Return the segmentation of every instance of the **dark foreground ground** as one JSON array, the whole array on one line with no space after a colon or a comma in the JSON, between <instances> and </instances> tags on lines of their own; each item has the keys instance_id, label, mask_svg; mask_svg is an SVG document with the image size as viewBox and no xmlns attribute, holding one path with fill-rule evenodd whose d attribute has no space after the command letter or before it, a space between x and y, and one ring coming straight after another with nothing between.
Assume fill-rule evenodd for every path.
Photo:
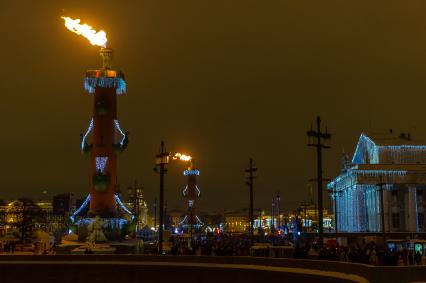
<instances>
[{"instance_id":1,"label":"dark foreground ground","mask_svg":"<svg viewBox=\"0 0 426 283\"><path fill-rule=\"evenodd\" d=\"M108 256L94 255L56 255L54 256L0 256L0 282L4 283L15 282L58 282L65 283L88 282L92 283L99 282L112 282L116 283L139 282L151 283L156 282L184 283L201 282L215 283L288 282L344 282L401 282L426 281L426 266L398 267L380 267L358 264L311 260L279 259L244 257L202 257L180 256L149 256L117 255Z\"/></svg>"}]
</instances>

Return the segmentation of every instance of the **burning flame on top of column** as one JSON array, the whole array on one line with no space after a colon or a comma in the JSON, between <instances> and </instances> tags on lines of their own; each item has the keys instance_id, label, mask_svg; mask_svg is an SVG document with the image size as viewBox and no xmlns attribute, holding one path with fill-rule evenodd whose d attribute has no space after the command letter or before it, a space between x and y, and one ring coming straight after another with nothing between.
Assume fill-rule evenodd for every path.
<instances>
[{"instance_id":1,"label":"burning flame on top of column","mask_svg":"<svg viewBox=\"0 0 426 283\"><path fill-rule=\"evenodd\" d=\"M92 45L95 45L106 48L107 39L106 34L103 30L97 31L95 30L90 26L86 24L80 24L80 19L73 19L69 17L61 17L65 22L65 26L71 31L79 35L81 35L88 39Z\"/></svg>"},{"instance_id":2,"label":"burning flame on top of column","mask_svg":"<svg viewBox=\"0 0 426 283\"><path fill-rule=\"evenodd\" d=\"M191 156L179 153L177 153L173 156L173 160L179 159L179 160L183 161L188 162L192 160L192 157Z\"/></svg>"}]
</instances>

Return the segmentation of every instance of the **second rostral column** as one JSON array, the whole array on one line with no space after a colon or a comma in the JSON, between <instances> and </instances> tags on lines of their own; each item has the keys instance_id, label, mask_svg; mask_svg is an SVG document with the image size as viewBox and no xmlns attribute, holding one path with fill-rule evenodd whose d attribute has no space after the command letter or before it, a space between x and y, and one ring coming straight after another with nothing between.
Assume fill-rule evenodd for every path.
<instances>
[{"instance_id":1,"label":"second rostral column","mask_svg":"<svg viewBox=\"0 0 426 283\"><path fill-rule=\"evenodd\" d=\"M99 216L103 218L110 218L117 217L116 186L117 164L117 152L121 152L127 147L128 141L128 132L124 133L117 118L117 96L124 94L126 91L126 83L122 72L111 69L112 49L108 48L101 48L100 53L102 60L102 69L98 70L87 70L84 85L87 92L94 95L94 100L93 117L85 134L81 136L81 148L84 153L90 154L91 169L90 170L91 183L90 190L90 202L89 217ZM87 138L90 132L92 132L92 144L87 144Z\"/></svg>"}]
</instances>

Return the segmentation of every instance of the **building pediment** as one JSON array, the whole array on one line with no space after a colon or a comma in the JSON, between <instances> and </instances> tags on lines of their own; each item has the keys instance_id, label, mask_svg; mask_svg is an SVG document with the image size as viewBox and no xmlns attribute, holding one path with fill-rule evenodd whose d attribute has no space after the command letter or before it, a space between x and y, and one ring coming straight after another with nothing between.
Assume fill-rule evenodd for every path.
<instances>
[{"instance_id":1,"label":"building pediment","mask_svg":"<svg viewBox=\"0 0 426 283\"><path fill-rule=\"evenodd\" d=\"M352 163L355 164L376 164L379 162L379 158L378 154L377 147L373 140L363 133L362 133L359 139L352 159Z\"/></svg>"}]
</instances>

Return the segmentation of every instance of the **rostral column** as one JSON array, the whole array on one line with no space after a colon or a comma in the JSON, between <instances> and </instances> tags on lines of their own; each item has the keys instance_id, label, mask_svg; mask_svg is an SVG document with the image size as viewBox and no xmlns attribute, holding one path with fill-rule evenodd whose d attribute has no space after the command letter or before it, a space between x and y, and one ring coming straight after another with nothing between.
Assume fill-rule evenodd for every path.
<instances>
[{"instance_id":1,"label":"rostral column","mask_svg":"<svg viewBox=\"0 0 426 283\"><path fill-rule=\"evenodd\" d=\"M105 218L117 217L116 185L117 165L117 152L121 152L127 147L128 141L128 132L124 133L117 118L117 96L124 94L126 90L126 83L122 72L111 69L112 49L108 48L101 48L100 53L103 62L101 70L91 70L87 71L84 85L86 91L90 94L94 94L94 100L93 117L85 134L81 136L81 150L85 153L90 154L91 167L90 172L91 183L90 190L90 202L89 217L99 216ZM92 130L92 144L87 144L87 137Z\"/></svg>"}]
</instances>

